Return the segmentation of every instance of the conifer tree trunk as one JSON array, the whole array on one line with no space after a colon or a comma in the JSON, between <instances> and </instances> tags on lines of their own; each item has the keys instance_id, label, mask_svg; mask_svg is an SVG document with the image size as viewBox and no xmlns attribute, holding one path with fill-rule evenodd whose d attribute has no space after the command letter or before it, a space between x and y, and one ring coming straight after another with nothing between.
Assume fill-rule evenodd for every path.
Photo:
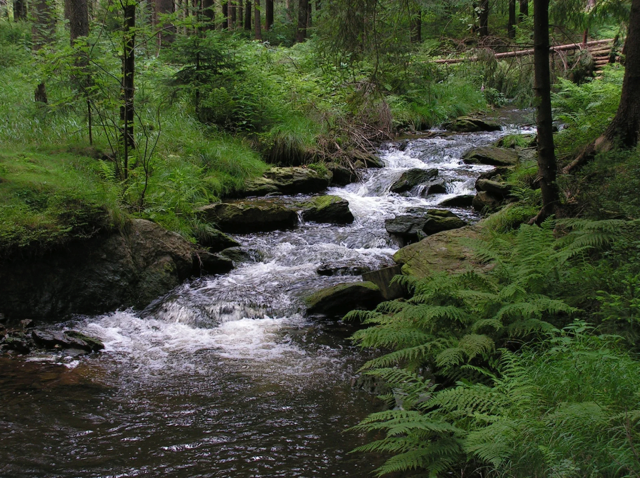
<instances>
[{"instance_id":1,"label":"conifer tree trunk","mask_svg":"<svg viewBox=\"0 0 640 478\"><path fill-rule=\"evenodd\" d=\"M223 0L222 5L222 18L223 16L222 23L222 29L228 29L229 25L229 20L228 13L229 9L228 0Z\"/></svg>"},{"instance_id":2,"label":"conifer tree trunk","mask_svg":"<svg viewBox=\"0 0 640 478\"><path fill-rule=\"evenodd\" d=\"M171 44L175 40L176 29L173 24L166 24L158 34L158 50L163 46ZM174 0L155 0L155 9L154 19L157 26L160 20L160 15L167 14L172 14L174 11Z\"/></svg>"},{"instance_id":3,"label":"conifer tree trunk","mask_svg":"<svg viewBox=\"0 0 640 478\"><path fill-rule=\"evenodd\" d=\"M14 21L23 21L27 19L27 0L15 0L13 3Z\"/></svg>"},{"instance_id":4,"label":"conifer tree trunk","mask_svg":"<svg viewBox=\"0 0 640 478\"><path fill-rule=\"evenodd\" d=\"M214 28L215 16L215 9L214 11L215 5L214 0L203 0L202 3L203 12L204 16L204 20L206 23L205 29L209 30Z\"/></svg>"},{"instance_id":5,"label":"conifer tree trunk","mask_svg":"<svg viewBox=\"0 0 640 478\"><path fill-rule=\"evenodd\" d=\"M32 11L34 15L32 29L33 50L38 51L48 44L52 43L55 35L56 19L55 6L51 0L35 0L32 4ZM42 80L37 86L34 93L34 98L36 102L47 104L48 100L45 83Z\"/></svg>"},{"instance_id":6,"label":"conifer tree trunk","mask_svg":"<svg viewBox=\"0 0 640 478\"><path fill-rule=\"evenodd\" d=\"M307 0L307 29L311 28L313 20L312 15L312 7L313 3L312 0Z\"/></svg>"},{"instance_id":7,"label":"conifer tree trunk","mask_svg":"<svg viewBox=\"0 0 640 478\"><path fill-rule=\"evenodd\" d=\"M478 15L479 21L479 32L480 36L485 37L483 36L488 36L489 32L488 28L489 10L489 0L481 0L479 6L480 10Z\"/></svg>"},{"instance_id":8,"label":"conifer tree trunk","mask_svg":"<svg viewBox=\"0 0 640 478\"><path fill-rule=\"evenodd\" d=\"M516 0L509 0L508 11L508 37L512 39L515 38L516 10Z\"/></svg>"},{"instance_id":9,"label":"conifer tree trunk","mask_svg":"<svg viewBox=\"0 0 640 478\"><path fill-rule=\"evenodd\" d=\"M559 191L556 180L557 172L557 166L554 148L551 101L551 85L549 55L550 51L549 36L549 0L534 0L534 89L537 105L536 119L538 138L538 178L541 189L543 206L540 212L532 221L539 224L549 216L554 214L559 202Z\"/></svg>"},{"instance_id":10,"label":"conifer tree trunk","mask_svg":"<svg viewBox=\"0 0 640 478\"><path fill-rule=\"evenodd\" d=\"M421 43L421 33L422 21L421 23L422 12L420 8L416 8L412 13L410 21L410 43Z\"/></svg>"},{"instance_id":11,"label":"conifer tree trunk","mask_svg":"<svg viewBox=\"0 0 640 478\"><path fill-rule=\"evenodd\" d=\"M247 32L252 30L252 4L251 0L247 0L245 8L244 28Z\"/></svg>"},{"instance_id":12,"label":"conifer tree trunk","mask_svg":"<svg viewBox=\"0 0 640 478\"><path fill-rule=\"evenodd\" d=\"M574 161L564 168L563 173L569 173L579 168L600 152L606 152L616 145L626 148L633 148L637 146L640 136L640 0L632 0L629 22L629 28L625 46L626 55L625 70L620 103L615 116L605 131L596 141L589 145Z\"/></svg>"},{"instance_id":13,"label":"conifer tree trunk","mask_svg":"<svg viewBox=\"0 0 640 478\"><path fill-rule=\"evenodd\" d=\"M229 0L229 10L230 18L229 27L230 29L234 29L236 25L237 19L237 14L236 5L234 0Z\"/></svg>"},{"instance_id":14,"label":"conifer tree trunk","mask_svg":"<svg viewBox=\"0 0 640 478\"><path fill-rule=\"evenodd\" d=\"M122 80L121 96L122 104L120 110L120 118L122 126L121 141L123 148L123 169L121 173L124 179L128 179L129 161L130 150L135 148L134 135L134 100L135 52L136 4L131 0L125 0L123 8L124 21L123 22L123 33Z\"/></svg>"},{"instance_id":15,"label":"conifer tree trunk","mask_svg":"<svg viewBox=\"0 0 640 478\"><path fill-rule=\"evenodd\" d=\"M265 29L267 30L271 30L273 26L274 22L274 0L266 0L265 11L265 20L266 18Z\"/></svg>"},{"instance_id":16,"label":"conifer tree trunk","mask_svg":"<svg viewBox=\"0 0 640 478\"><path fill-rule=\"evenodd\" d=\"M518 21L522 21L526 15L527 17L529 13L529 0L519 0L519 12Z\"/></svg>"},{"instance_id":17,"label":"conifer tree trunk","mask_svg":"<svg viewBox=\"0 0 640 478\"><path fill-rule=\"evenodd\" d=\"M298 8L299 6L298 15L298 22L296 34L296 42L300 43L304 41L306 37L308 2L308 0L299 0Z\"/></svg>"},{"instance_id":18,"label":"conifer tree trunk","mask_svg":"<svg viewBox=\"0 0 640 478\"><path fill-rule=\"evenodd\" d=\"M74 47L79 39L88 37L89 33L89 21L88 0L67 0L65 4L69 21L70 41L71 46ZM89 90L92 84L92 80L88 70L89 60L88 53L81 51L77 53L75 63L80 76L72 79L83 92L86 99L89 143L93 145L92 116L92 107L91 100L89 96Z\"/></svg>"},{"instance_id":19,"label":"conifer tree trunk","mask_svg":"<svg viewBox=\"0 0 640 478\"><path fill-rule=\"evenodd\" d=\"M260 0L254 0L254 31L256 40L262 40L261 21L261 11Z\"/></svg>"}]
</instances>

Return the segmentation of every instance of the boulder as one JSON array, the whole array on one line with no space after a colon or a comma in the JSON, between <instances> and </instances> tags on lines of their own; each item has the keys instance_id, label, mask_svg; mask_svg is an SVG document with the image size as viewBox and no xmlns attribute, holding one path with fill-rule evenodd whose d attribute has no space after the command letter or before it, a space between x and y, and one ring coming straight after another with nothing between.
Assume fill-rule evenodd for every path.
<instances>
[{"instance_id":1,"label":"boulder","mask_svg":"<svg viewBox=\"0 0 640 478\"><path fill-rule=\"evenodd\" d=\"M343 262L325 263L321 264L316 271L320 276L354 276L363 274L371 271L370 267L366 265L353 263L342 261Z\"/></svg>"},{"instance_id":2,"label":"boulder","mask_svg":"<svg viewBox=\"0 0 640 478\"><path fill-rule=\"evenodd\" d=\"M489 193L490 195L499 197L504 199L510 196L513 190L513 186L507 184L502 182L495 181L488 179L478 179L475 186L477 190Z\"/></svg>"},{"instance_id":3,"label":"boulder","mask_svg":"<svg viewBox=\"0 0 640 478\"><path fill-rule=\"evenodd\" d=\"M425 187L423 192L423 196L427 196L435 194L447 194L447 189L445 179L439 178L429 182Z\"/></svg>"},{"instance_id":4,"label":"boulder","mask_svg":"<svg viewBox=\"0 0 640 478\"><path fill-rule=\"evenodd\" d=\"M427 220L426 214L403 214L390 219L385 220L385 228L390 235L401 241L401 246L418 240L424 237L422 230Z\"/></svg>"},{"instance_id":5,"label":"boulder","mask_svg":"<svg viewBox=\"0 0 640 478\"><path fill-rule=\"evenodd\" d=\"M485 146L472 149L463 155L463 162L466 164L475 164L499 166L515 166L518 162L518 154L515 150L500 148L492 146Z\"/></svg>"},{"instance_id":6,"label":"boulder","mask_svg":"<svg viewBox=\"0 0 640 478\"><path fill-rule=\"evenodd\" d=\"M298 224L298 217L296 212L281 205L266 201L242 201L231 203L221 203L213 204L200 208L200 213L206 221L214 223L221 231L235 233L244 233L263 232L293 228Z\"/></svg>"},{"instance_id":7,"label":"boulder","mask_svg":"<svg viewBox=\"0 0 640 478\"><path fill-rule=\"evenodd\" d=\"M326 162L325 166L332 174L331 185L336 186L344 186L351 183L355 182L358 178L356 173L350 169L335 162L327 163Z\"/></svg>"},{"instance_id":8,"label":"boulder","mask_svg":"<svg viewBox=\"0 0 640 478\"><path fill-rule=\"evenodd\" d=\"M367 310L371 309L384 300L380 290L373 282L356 282L352 283L341 284L318 291L305 298L304 301L309 315L318 315L341 316L352 310L361 309Z\"/></svg>"},{"instance_id":9,"label":"boulder","mask_svg":"<svg viewBox=\"0 0 640 478\"><path fill-rule=\"evenodd\" d=\"M520 145L524 143L527 147L535 147L537 144L537 135L533 134L519 135L514 134L510 134L499 139L493 143L494 146L502 148L508 148L515 149L520 147Z\"/></svg>"},{"instance_id":10,"label":"boulder","mask_svg":"<svg viewBox=\"0 0 640 478\"><path fill-rule=\"evenodd\" d=\"M231 271L234 267L233 261L219 254L212 253L205 251L197 251L194 255L194 275L208 275L223 274Z\"/></svg>"},{"instance_id":11,"label":"boulder","mask_svg":"<svg viewBox=\"0 0 640 478\"><path fill-rule=\"evenodd\" d=\"M236 240L216 229L211 229L207 235L203 239L198 239L198 244L204 247L208 248L209 251L213 253L219 252L228 248L240 246L240 245Z\"/></svg>"},{"instance_id":12,"label":"boulder","mask_svg":"<svg viewBox=\"0 0 640 478\"><path fill-rule=\"evenodd\" d=\"M220 256L231 261L235 264L247 262L259 262L262 258L262 254L259 250L255 249L251 249L240 247L232 247L220 252L219 255Z\"/></svg>"},{"instance_id":13,"label":"boulder","mask_svg":"<svg viewBox=\"0 0 640 478\"><path fill-rule=\"evenodd\" d=\"M423 226L422 230L427 236L448 230L457 229L466 226L467 223L450 211L442 210L430 210L427 216L427 219Z\"/></svg>"},{"instance_id":14,"label":"boulder","mask_svg":"<svg viewBox=\"0 0 640 478\"><path fill-rule=\"evenodd\" d=\"M320 223L347 224L354 222L354 217L350 210L348 201L338 196L327 195L314 198L310 201L302 204L302 216L305 221L312 221Z\"/></svg>"},{"instance_id":15,"label":"boulder","mask_svg":"<svg viewBox=\"0 0 640 478\"><path fill-rule=\"evenodd\" d=\"M375 271L373 271L362 274L363 280L374 283L380 290L384 300L393 300L405 296L407 292L404 287L396 283L391 284L392 279L397 275L402 275L401 266L396 265L394 266L388 267Z\"/></svg>"},{"instance_id":16,"label":"boulder","mask_svg":"<svg viewBox=\"0 0 640 478\"><path fill-rule=\"evenodd\" d=\"M122 232L112 232L99 235L87 240L79 240L68 244L64 247L34 256L0 260L0 310L9 318L24 318L61 319L69 313L88 314L103 313L126 307L143 308L156 298L168 292L189 277L193 269L192 245L178 234L167 231L155 223L137 218L129 223Z\"/></svg>"},{"instance_id":17,"label":"boulder","mask_svg":"<svg viewBox=\"0 0 640 478\"><path fill-rule=\"evenodd\" d=\"M468 207L472 206L472 203L475 196L473 195L461 195L450 198L446 199L438 204L438 206L447 207Z\"/></svg>"},{"instance_id":18,"label":"boulder","mask_svg":"<svg viewBox=\"0 0 640 478\"><path fill-rule=\"evenodd\" d=\"M324 171L319 171L315 169L303 167L273 167L266 171L261 178L256 178L249 180L245 183L245 188L242 194L244 196L263 196L269 194L279 193L284 194L296 194L300 193L307 194L321 192L327 188L332 178L332 173L328 169Z\"/></svg>"},{"instance_id":19,"label":"boulder","mask_svg":"<svg viewBox=\"0 0 640 478\"><path fill-rule=\"evenodd\" d=\"M484 191L480 191L474 198L472 206L475 210L480 212L488 210L489 211L493 210L500 206L502 202L502 198L493 195L489 193Z\"/></svg>"},{"instance_id":20,"label":"boulder","mask_svg":"<svg viewBox=\"0 0 640 478\"><path fill-rule=\"evenodd\" d=\"M402 265L402 272L406 275L412 275L419 278L424 278L435 272L462 272L466 270L469 264L482 268L484 266L474 260L471 249L462 244L462 239L475 239L479 237L480 228L477 224L457 229L441 232L428 237L419 242L405 247L396 252L393 258L398 264Z\"/></svg>"},{"instance_id":21,"label":"boulder","mask_svg":"<svg viewBox=\"0 0 640 478\"><path fill-rule=\"evenodd\" d=\"M488 122L483 120L466 116L467 117L460 117L451 122L443 124L444 128L450 131L459 132L470 132L493 131L497 131L501 130L500 125L492 122Z\"/></svg>"},{"instance_id":22,"label":"boulder","mask_svg":"<svg viewBox=\"0 0 640 478\"><path fill-rule=\"evenodd\" d=\"M389 234L396 237L401 240L404 245L408 244L424 238L429 235L443 231L463 227L466 223L452 212L447 210L433 209L429 209L423 214L410 214L397 216L393 219L389 219L385 221L385 227Z\"/></svg>"},{"instance_id":23,"label":"boulder","mask_svg":"<svg viewBox=\"0 0 640 478\"><path fill-rule=\"evenodd\" d=\"M405 171L391 186L390 191L394 193L400 193L408 191L414 187L429 182L438 176L438 169L422 169L416 168Z\"/></svg>"},{"instance_id":24,"label":"boulder","mask_svg":"<svg viewBox=\"0 0 640 478\"><path fill-rule=\"evenodd\" d=\"M85 335L76 331L50 332L38 330L34 330L31 334L32 339L38 347L49 349L73 349L82 350L86 352L96 352L104 349L103 343L99 340Z\"/></svg>"},{"instance_id":25,"label":"boulder","mask_svg":"<svg viewBox=\"0 0 640 478\"><path fill-rule=\"evenodd\" d=\"M497 167L493 169L482 173L481 173L478 179L491 179L495 181L502 181L504 177L510 173L515 168L511 167Z\"/></svg>"}]
</instances>

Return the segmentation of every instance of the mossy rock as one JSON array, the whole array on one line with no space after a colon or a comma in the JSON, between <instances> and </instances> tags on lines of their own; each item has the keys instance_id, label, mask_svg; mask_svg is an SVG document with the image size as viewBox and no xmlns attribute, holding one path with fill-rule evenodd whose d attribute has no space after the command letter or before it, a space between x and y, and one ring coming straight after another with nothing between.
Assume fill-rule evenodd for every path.
<instances>
[{"instance_id":1,"label":"mossy rock","mask_svg":"<svg viewBox=\"0 0 640 478\"><path fill-rule=\"evenodd\" d=\"M361 309L368 310L372 309L383 300L380 289L372 282L356 282L341 284L317 291L304 299L308 314L315 315L341 316L352 310Z\"/></svg>"},{"instance_id":2,"label":"mossy rock","mask_svg":"<svg viewBox=\"0 0 640 478\"><path fill-rule=\"evenodd\" d=\"M474 225L438 233L428 237L416 243L405 247L396 252L393 258L398 264L402 265L402 271L404 275L412 275L418 278L423 278L437 272L463 272L471 265L481 268L486 266L475 261L471 249L461 243L463 239L477 239L480 234L480 225Z\"/></svg>"},{"instance_id":3,"label":"mossy rock","mask_svg":"<svg viewBox=\"0 0 640 478\"><path fill-rule=\"evenodd\" d=\"M237 247L241 245L236 240L216 229L211 229L206 236L201 239L198 239L198 244L209 249L209 252L216 253L232 247Z\"/></svg>"},{"instance_id":4,"label":"mossy rock","mask_svg":"<svg viewBox=\"0 0 640 478\"><path fill-rule=\"evenodd\" d=\"M295 227L298 222L298 216L294 210L286 208L281 205L267 201L238 201L240 202L211 204L200 209L200 213L205 220L215 224L221 231L233 233L250 233L289 229Z\"/></svg>"},{"instance_id":5,"label":"mossy rock","mask_svg":"<svg viewBox=\"0 0 640 478\"><path fill-rule=\"evenodd\" d=\"M515 166L518 162L518 154L515 150L495 147L493 146L486 146L484 147L474 148L463 155L463 162L466 164L474 164L500 166Z\"/></svg>"},{"instance_id":6,"label":"mossy rock","mask_svg":"<svg viewBox=\"0 0 640 478\"><path fill-rule=\"evenodd\" d=\"M321 192L328 187L333 176L333 174L328 168L287 167L272 167L264 173L262 177L249 180L245 183L245 187L241 195L244 196L264 196L270 194L308 194Z\"/></svg>"},{"instance_id":7,"label":"mossy rock","mask_svg":"<svg viewBox=\"0 0 640 478\"><path fill-rule=\"evenodd\" d=\"M350 210L348 201L338 196L327 195L325 196L319 196L314 198L310 201L302 204L302 216L305 221L312 221L322 223L347 224L354 222L354 217Z\"/></svg>"},{"instance_id":8,"label":"mossy rock","mask_svg":"<svg viewBox=\"0 0 640 478\"><path fill-rule=\"evenodd\" d=\"M444 128L449 131L458 132L470 132L493 131L497 131L501 130L501 126L499 124L482 120L481 119L464 116L465 117L460 117L449 123L445 123Z\"/></svg>"},{"instance_id":9,"label":"mossy rock","mask_svg":"<svg viewBox=\"0 0 640 478\"><path fill-rule=\"evenodd\" d=\"M391 186L390 191L394 193L400 193L408 191L414 187L429 182L438 176L438 170L434 168L432 169L424 169L416 168L405 171Z\"/></svg>"}]
</instances>

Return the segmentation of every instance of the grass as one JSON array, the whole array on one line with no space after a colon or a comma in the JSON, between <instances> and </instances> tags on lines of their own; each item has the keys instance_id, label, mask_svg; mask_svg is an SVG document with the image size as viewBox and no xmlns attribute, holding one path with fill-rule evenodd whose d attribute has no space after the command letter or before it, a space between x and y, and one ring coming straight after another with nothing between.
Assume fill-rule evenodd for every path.
<instances>
[{"instance_id":1,"label":"grass","mask_svg":"<svg viewBox=\"0 0 640 478\"><path fill-rule=\"evenodd\" d=\"M45 250L67 243L72 240L92 237L101 231L116 228L124 223L126 215L121 208L118 185L104 180L101 176L100 162L92 158L62 151L34 151L18 149L0 154L0 257L30 249Z\"/></svg>"}]
</instances>

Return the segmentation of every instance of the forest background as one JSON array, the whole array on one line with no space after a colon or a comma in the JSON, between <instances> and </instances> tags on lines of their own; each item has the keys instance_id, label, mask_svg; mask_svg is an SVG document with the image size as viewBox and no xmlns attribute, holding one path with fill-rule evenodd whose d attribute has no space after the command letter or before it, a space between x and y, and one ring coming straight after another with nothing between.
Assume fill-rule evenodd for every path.
<instances>
[{"instance_id":1,"label":"forest background","mask_svg":"<svg viewBox=\"0 0 640 478\"><path fill-rule=\"evenodd\" d=\"M640 405L637 347L640 301L640 244L638 237L640 166L637 142L639 108L623 112L636 139L608 133L620 116L623 86L637 80L637 44L630 40L640 6L638 0L502 1L326 0L322 2L255 2L83 1L19 0L1 5L0 36L1 117L0 130L0 256L14 255L33 247L46 250L123 225L132 217L144 217L201 244L215 231L198 219L197 208L240 191L247 179L261 175L272 164L322 167L329 160L350 166L374 153L379 142L426 129L463 114L486 112L505 105L541 107L532 57L496 58L495 53L539 46L540 31L547 31L554 45L613 37L612 63L595 79L592 58L585 50L551 61L553 117L564 126L552 139L550 156L538 140L539 155L554 159L551 204L544 196L545 172L535 163L522 164L506 178L517 199L483 221L483 240L473 243L478 259L493 266L454 275L400 279L412 293L411 299L383 303L374 312L350 314L368 325L353 336L357 344L387 352L363 369L386 385L389 410L371 416L357 428L376 439L359 451L392 454L379 474L481 476L639 476L638 449ZM479 60L448 64L435 60L462 55ZM550 13L550 23L535 29L541 11ZM524 139L513 137L514 148Z\"/></svg>"}]
</instances>

